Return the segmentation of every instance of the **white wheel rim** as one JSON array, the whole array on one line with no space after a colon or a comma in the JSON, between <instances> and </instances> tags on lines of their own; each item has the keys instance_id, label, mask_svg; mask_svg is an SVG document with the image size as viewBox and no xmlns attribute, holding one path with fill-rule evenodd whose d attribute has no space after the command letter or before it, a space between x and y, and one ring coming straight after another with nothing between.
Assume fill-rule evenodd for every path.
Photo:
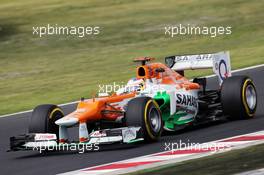
<instances>
[{"instance_id":1,"label":"white wheel rim","mask_svg":"<svg viewBox=\"0 0 264 175\"><path fill-rule=\"evenodd\" d=\"M149 115L150 119L149 117L150 121L150 125L154 132L159 132L159 131L161 127L161 118L157 109L153 107L149 110Z\"/></svg>"},{"instance_id":2,"label":"white wheel rim","mask_svg":"<svg viewBox=\"0 0 264 175\"><path fill-rule=\"evenodd\" d=\"M253 84L252 86L251 84L247 86L246 89L246 93L245 91L246 95L246 101L248 106L250 110L254 110L256 106L256 102L257 100L255 88L254 89Z\"/></svg>"}]
</instances>

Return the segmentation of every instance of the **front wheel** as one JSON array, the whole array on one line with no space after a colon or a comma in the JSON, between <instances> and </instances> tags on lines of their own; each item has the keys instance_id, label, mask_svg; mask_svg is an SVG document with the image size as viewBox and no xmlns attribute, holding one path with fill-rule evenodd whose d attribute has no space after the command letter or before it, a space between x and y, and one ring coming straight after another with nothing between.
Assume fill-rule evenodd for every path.
<instances>
[{"instance_id":1,"label":"front wheel","mask_svg":"<svg viewBox=\"0 0 264 175\"><path fill-rule=\"evenodd\" d=\"M141 127L143 132L143 136L146 141L156 141L161 135L163 128L163 124L161 112L158 105L154 100L149 97L138 97L133 99L128 102L127 110L125 116L127 126L139 126Z\"/></svg>"},{"instance_id":2,"label":"front wheel","mask_svg":"<svg viewBox=\"0 0 264 175\"><path fill-rule=\"evenodd\" d=\"M228 78L223 82L221 90L221 98L223 110L224 113L231 116L233 118L241 118L243 119L250 118L254 117L256 111L257 105L257 94L256 89L253 82L249 77L245 76L233 76Z\"/></svg>"},{"instance_id":3,"label":"front wheel","mask_svg":"<svg viewBox=\"0 0 264 175\"><path fill-rule=\"evenodd\" d=\"M63 117L64 115L62 111L58 106L49 104L43 104L45 105L40 105L36 107L33 111L32 115L30 119L29 129L29 133L53 133L57 135L57 139L58 138L59 130L59 126L55 124L55 121Z\"/></svg>"}]
</instances>

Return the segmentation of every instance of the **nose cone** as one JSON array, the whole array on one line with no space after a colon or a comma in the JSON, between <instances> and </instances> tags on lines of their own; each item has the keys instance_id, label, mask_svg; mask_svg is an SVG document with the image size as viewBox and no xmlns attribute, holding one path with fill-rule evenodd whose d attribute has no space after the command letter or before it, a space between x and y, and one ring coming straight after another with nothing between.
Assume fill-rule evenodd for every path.
<instances>
[{"instance_id":1,"label":"nose cone","mask_svg":"<svg viewBox=\"0 0 264 175\"><path fill-rule=\"evenodd\" d=\"M79 122L78 118L72 117L70 118L68 117L64 117L60 119L56 121L55 120L55 124L56 124L60 126L71 126Z\"/></svg>"}]
</instances>

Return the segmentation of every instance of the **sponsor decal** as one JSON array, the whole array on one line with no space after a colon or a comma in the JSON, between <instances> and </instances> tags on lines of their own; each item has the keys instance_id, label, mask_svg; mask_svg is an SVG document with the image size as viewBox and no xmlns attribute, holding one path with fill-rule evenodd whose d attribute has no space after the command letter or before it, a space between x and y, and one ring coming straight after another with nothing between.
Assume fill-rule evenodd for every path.
<instances>
[{"instance_id":1,"label":"sponsor decal","mask_svg":"<svg viewBox=\"0 0 264 175\"><path fill-rule=\"evenodd\" d=\"M199 106L197 104L197 100L194 96L190 95L180 94L176 94L177 98L177 102L176 100L177 104L188 106L195 107Z\"/></svg>"},{"instance_id":2,"label":"sponsor decal","mask_svg":"<svg viewBox=\"0 0 264 175\"><path fill-rule=\"evenodd\" d=\"M92 135L89 136L94 137L106 137L107 136L105 132L96 131L90 134Z\"/></svg>"},{"instance_id":3,"label":"sponsor decal","mask_svg":"<svg viewBox=\"0 0 264 175\"><path fill-rule=\"evenodd\" d=\"M128 142L136 138L136 130L134 129L127 129L122 131L123 139L124 142Z\"/></svg>"},{"instance_id":4,"label":"sponsor decal","mask_svg":"<svg viewBox=\"0 0 264 175\"><path fill-rule=\"evenodd\" d=\"M36 134L35 137L35 141L48 140L56 140L57 139L55 134Z\"/></svg>"},{"instance_id":5,"label":"sponsor decal","mask_svg":"<svg viewBox=\"0 0 264 175\"><path fill-rule=\"evenodd\" d=\"M195 61L201 61L208 60L212 60L212 54L200 54L198 55L191 55L179 56L175 56L175 62L183 62L192 61L190 60Z\"/></svg>"},{"instance_id":6,"label":"sponsor decal","mask_svg":"<svg viewBox=\"0 0 264 175\"><path fill-rule=\"evenodd\" d=\"M220 60L218 67L219 74L221 79L223 80L228 77L228 72L226 62L224 60Z\"/></svg>"},{"instance_id":7,"label":"sponsor decal","mask_svg":"<svg viewBox=\"0 0 264 175\"><path fill-rule=\"evenodd\" d=\"M205 60L211 60L212 58L212 54L204 54L202 55L198 55L196 58L196 60L199 60L197 61L202 60L200 61Z\"/></svg>"},{"instance_id":8,"label":"sponsor decal","mask_svg":"<svg viewBox=\"0 0 264 175\"><path fill-rule=\"evenodd\" d=\"M189 60L189 57L187 56L176 56L175 58L176 62L187 61Z\"/></svg>"}]
</instances>

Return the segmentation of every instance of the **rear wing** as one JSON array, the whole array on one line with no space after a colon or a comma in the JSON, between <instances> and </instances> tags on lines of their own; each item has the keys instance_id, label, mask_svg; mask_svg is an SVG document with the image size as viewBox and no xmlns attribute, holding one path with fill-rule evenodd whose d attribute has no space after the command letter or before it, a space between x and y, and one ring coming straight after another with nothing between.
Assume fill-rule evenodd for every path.
<instances>
[{"instance_id":1,"label":"rear wing","mask_svg":"<svg viewBox=\"0 0 264 175\"><path fill-rule=\"evenodd\" d=\"M182 71L187 70L204 69L213 68L213 71L218 77L219 84L221 85L224 79L231 76L231 68L229 51L222 51L224 52L213 53L203 54L183 55L170 56L165 58L165 62L167 66L174 70L178 72L184 72Z\"/></svg>"}]
</instances>

